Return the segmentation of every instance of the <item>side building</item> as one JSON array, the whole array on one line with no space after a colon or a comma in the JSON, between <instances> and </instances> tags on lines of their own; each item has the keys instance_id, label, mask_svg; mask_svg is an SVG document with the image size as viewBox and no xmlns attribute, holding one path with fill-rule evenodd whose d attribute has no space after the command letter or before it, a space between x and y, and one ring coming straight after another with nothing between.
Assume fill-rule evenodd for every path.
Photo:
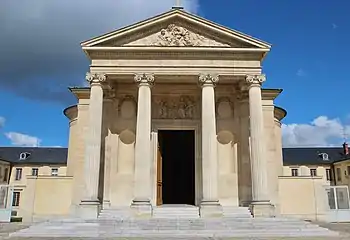
<instances>
[{"instance_id":1,"label":"side building","mask_svg":"<svg viewBox=\"0 0 350 240\"><path fill-rule=\"evenodd\" d=\"M12 217L22 219L28 222L34 221L33 217L38 216L67 215L69 210L71 190L69 185L72 178L67 176L67 148L53 148L31 147L0 147L0 167L2 179L2 185L10 185L13 190L12 198L9 204L12 208Z\"/></svg>"}]
</instances>

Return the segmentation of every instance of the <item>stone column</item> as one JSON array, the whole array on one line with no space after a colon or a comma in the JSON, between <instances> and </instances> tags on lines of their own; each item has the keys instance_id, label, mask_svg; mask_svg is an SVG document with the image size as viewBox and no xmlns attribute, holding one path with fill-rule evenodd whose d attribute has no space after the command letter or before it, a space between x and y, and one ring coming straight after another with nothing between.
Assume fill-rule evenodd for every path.
<instances>
[{"instance_id":1,"label":"stone column","mask_svg":"<svg viewBox=\"0 0 350 240\"><path fill-rule=\"evenodd\" d=\"M252 187L251 168L250 157L249 123L250 119L249 118L249 104L248 99L244 98L240 100L239 104L239 178L238 176L240 204L243 206L247 206L251 203L252 197Z\"/></svg>"},{"instance_id":2,"label":"stone column","mask_svg":"<svg viewBox=\"0 0 350 240\"><path fill-rule=\"evenodd\" d=\"M86 142L84 164L85 193L84 199L80 203L81 210L80 214L82 218L97 218L100 210L100 202L98 198L99 178L101 151L102 116L103 114L103 90L102 85L106 80L106 74L97 74L87 73L86 78L91 85L89 107L89 114L88 131L86 137Z\"/></svg>"},{"instance_id":3,"label":"stone column","mask_svg":"<svg viewBox=\"0 0 350 240\"><path fill-rule=\"evenodd\" d=\"M248 75L246 78L246 83L248 84L249 100L250 127L251 145L251 163L252 185L253 190L252 195L253 200L251 204L251 210L254 216L255 217L265 216L270 216L274 213L270 201L267 180L267 155L265 138L264 133L264 124L261 91L261 85L265 80L265 75Z\"/></svg>"},{"instance_id":4,"label":"stone column","mask_svg":"<svg viewBox=\"0 0 350 240\"><path fill-rule=\"evenodd\" d=\"M136 215L148 216L152 215L152 206L150 201L152 196L151 179L151 168L152 166L151 155L151 87L154 82L154 76L151 74L136 74L134 79L137 84L138 82L138 95L137 118L136 132L135 155L135 170L134 193L134 197L131 206L135 211Z\"/></svg>"},{"instance_id":5,"label":"stone column","mask_svg":"<svg viewBox=\"0 0 350 240\"><path fill-rule=\"evenodd\" d=\"M214 87L218 82L219 78L217 75L203 74L199 76L199 82L202 88L202 159L202 168L203 190L203 198L201 202L200 211L201 217L205 217L222 216L222 208L218 199L218 167L216 122L215 97Z\"/></svg>"}]
</instances>

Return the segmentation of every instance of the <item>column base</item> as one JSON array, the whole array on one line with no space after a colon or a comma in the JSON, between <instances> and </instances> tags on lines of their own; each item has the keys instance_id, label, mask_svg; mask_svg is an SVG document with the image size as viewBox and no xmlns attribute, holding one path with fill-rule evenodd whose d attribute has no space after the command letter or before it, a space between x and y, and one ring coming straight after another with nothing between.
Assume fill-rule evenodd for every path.
<instances>
[{"instance_id":1,"label":"column base","mask_svg":"<svg viewBox=\"0 0 350 240\"><path fill-rule=\"evenodd\" d=\"M153 211L152 205L149 199L133 199L133 200L130 207L135 217L152 217Z\"/></svg>"},{"instance_id":2,"label":"column base","mask_svg":"<svg viewBox=\"0 0 350 240\"><path fill-rule=\"evenodd\" d=\"M200 212L200 217L203 218L207 218L222 217L223 215L223 210L221 205L218 200L210 201L212 200L202 200L199 210Z\"/></svg>"},{"instance_id":3,"label":"column base","mask_svg":"<svg viewBox=\"0 0 350 240\"><path fill-rule=\"evenodd\" d=\"M254 218L265 217L275 217L275 209L274 205L271 204L270 201L254 201L250 204L249 208Z\"/></svg>"},{"instance_id":4,"label":"column base","mask_svg":"<svg viewBox=\"0 0 350 240\"><path fill-rule=\"evenodd\" d=\"M110 208L111 205L110 200L103 200L103 206L102 204L103 209L106 209Z\"/></svg>"},{"instance_id":5,"label":"column base","mask_svg":"<svg viewBox=\"0 0 350 240\"><path fill-rule=\"evenodd\" d=\"M79 205L79 217L83 219L97 219L101 209L101 205L99 201L97 200L82 200L80 204Z\"/></svg>"}]
</instances>

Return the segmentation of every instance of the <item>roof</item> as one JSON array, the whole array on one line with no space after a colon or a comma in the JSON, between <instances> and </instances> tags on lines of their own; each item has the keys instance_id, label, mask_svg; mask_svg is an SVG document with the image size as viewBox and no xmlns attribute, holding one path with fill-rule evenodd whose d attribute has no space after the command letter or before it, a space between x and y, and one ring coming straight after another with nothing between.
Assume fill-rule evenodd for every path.
<instances>
[{"instance_id":1,"label":"roof","mask_svg":"<svg viewBox=\"0 0 350 240\"><path fill-rule=\"evenodd\" d=\"M3 160L8 161L13 164L66 164L67 160L67 156L68 150L67 148L39 147L0 147L0 159L5 159ZM20 160L20 153L29 153L27 158L23 160Z\"/></svg>"},{"instance_id":2,"label":"roof","mask_svg":"<svg viewBox=\"0 0 350 240\"><path fill-rule=\"evenodd\" d=\"M331 164L336 161L343 160L345 156L343 153L343 147L314 147L312 148L283 148L283 161L284 165L316 165ZM328 154L328 161L322 159L322 153Z\"/></svg>"},{"instance_id":3,"label":"roof","mask_svg":"<svg viewBox=\"0 0 350 240\"><path fill-rule=\"evenodd\" d=\"M171 19L180 19L187 22L193 22L201 25L206 27L208 32L214 28L216 29L216 32L220 31L225 34L244 42L250 43L250 44L259 48L264 48L268 49L271 48L271 44L243 33L239 31L228 28L213 22L206 19L177 8L173 8L173 9L158 15L125 27L116 30L94 38L85 41L81 43L81 47L92 47L97 45L103 42L108 41L115 38L119 36L125 38L125 34L129 33L131 31L144 31L146 27L157 24L159 22L165 21Z\"/></svg>"},{"instance_id":4,"label":"roof","mask_svg":"<svg viewBox=\"0 0 350 240\"><path fill-rule=\"evenodd\" d=\"M0 147L0 159L3 161L7 161L13 164L67 164L67 158L68 148L59 148L37 147ZM284 165L329 165L333 163L348 159L350 157L343 154L343 147L316 147L314 148L283 148L283 161ZM29 157L24 160L20 160L20 153L30 153ZM327 161L323 160L321 153L327 153L329 160Z\"/></svg>"}]
</instances>

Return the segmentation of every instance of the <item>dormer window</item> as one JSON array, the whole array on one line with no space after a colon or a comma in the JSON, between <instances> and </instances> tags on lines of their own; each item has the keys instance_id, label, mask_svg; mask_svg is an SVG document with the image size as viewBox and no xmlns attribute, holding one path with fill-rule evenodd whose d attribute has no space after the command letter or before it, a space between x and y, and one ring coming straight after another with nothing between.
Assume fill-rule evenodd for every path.
<instances>
[{"instance_id":1,"label":"dormer window","mask_svg":"<svg viewBox=\"0 0 350 240\"><path fill-rule=\"evenodd\" d=\"M26 152L22 152L21 154L20 152L19 159L20 160L26 160L30 155L30 153Z\"/></svg>"},{"instance_id":2,"label":"dormer window","mask_svg":"<svg viewBox=\"0 0 350 240\"><path fill-rule=\"evenodd\" d=\"M329 161L329 157L327 153L320 153L319 155L322 159L324 161Z\"/></svg>"}]
</instances>

